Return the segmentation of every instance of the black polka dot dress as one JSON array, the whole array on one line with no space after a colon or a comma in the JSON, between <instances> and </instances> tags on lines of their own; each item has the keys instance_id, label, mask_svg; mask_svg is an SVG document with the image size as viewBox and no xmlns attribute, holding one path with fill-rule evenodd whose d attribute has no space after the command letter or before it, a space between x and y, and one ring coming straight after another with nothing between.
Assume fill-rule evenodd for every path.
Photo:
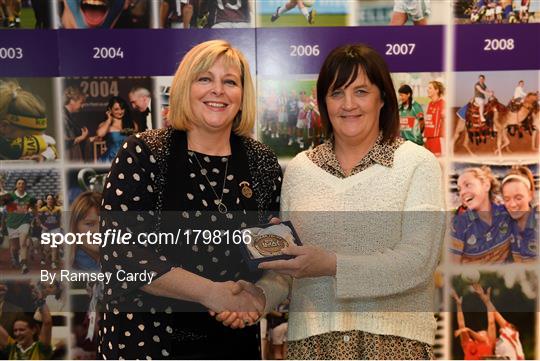
<instances>
[{"instance_id":1,"label":"black polka dot dress","mask_svg":"<svg viewBox=\"0 0 540 361\"><path fill-rule=\"evenodd\" d=\"M184 133L168 130L161 130L128 139L114 161L105 186L102 220L103 229L126 229L134 234L153 231L172 232L179 229L209 231L213 237L262 221L271 215L277 215L281 177L281 171L274 156L272 162L262 163L260 156L266 157L268 151L261 152L254 141L235 137L231 139L233 155L224 157L201 154L186 150ZM140 290L144 282L116 282L113 277L111 283L105 286L105 312L100 325L98 351L103 359L255 359L260 358L259 326L255 325L241 330L232 330L215 321L201 304L154 296ZM261 276L259 272L250 272L237 245L224 242L225 238L200 238L195 245L193 232L189 240L185 237L176 245L110 245L104 248L102 256L103 271L152 272L156 279L176 266L217 282L242 279L254 282ZM238 184L248 177L255 196L247 200ZM243 148L245 155L238 157Z\"/></svg>"}]
</instances>

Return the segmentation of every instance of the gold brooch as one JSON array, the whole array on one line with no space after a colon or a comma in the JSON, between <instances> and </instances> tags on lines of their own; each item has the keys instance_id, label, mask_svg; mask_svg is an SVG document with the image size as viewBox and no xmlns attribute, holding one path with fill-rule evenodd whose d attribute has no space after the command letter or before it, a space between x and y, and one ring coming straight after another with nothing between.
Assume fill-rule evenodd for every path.
<instances>
[{"instance_id":1,"label":"gold brooch","mask_svg":"<svg viewBox=\"0 0 540 361\"><path fill-rule=\"evenodd\" d=\"M243 181L239 184L241 188L241 192L243 196L249 199L253 196L253 191L250 187L248 182L247 181Z\"/></svg>"}]
</instances>

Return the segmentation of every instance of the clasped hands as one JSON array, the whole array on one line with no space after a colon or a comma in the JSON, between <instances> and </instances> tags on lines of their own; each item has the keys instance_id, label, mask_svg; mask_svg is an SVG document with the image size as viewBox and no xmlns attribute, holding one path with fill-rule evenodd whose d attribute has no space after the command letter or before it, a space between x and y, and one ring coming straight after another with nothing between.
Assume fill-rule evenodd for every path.
<instances>
[{"instance_id":1,"label":"clasped hands","mask_svg":"<svg viewBox=\"0 0 540 361\"><path fill-rule=\"evenodd\" d=\"M239 328L243 328L247 325L251 325L258 321L262 315L266 304L266 299L262 289L252 283L241 280L236 282L231 281L216 283L212 292L208 295L210 315L215 316L216 320L220 322L224 325L234 329Z\"/></svg>"}]
</instances>

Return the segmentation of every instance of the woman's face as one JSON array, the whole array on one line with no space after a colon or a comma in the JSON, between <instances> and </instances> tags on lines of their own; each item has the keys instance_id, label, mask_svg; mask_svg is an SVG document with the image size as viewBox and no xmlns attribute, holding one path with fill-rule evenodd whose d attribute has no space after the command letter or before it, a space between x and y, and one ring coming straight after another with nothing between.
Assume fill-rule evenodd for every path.
<instances>
[{"instance_id":1,"label":"woman's face","mask_svg":"<svg viewBox=\"0 0 540 361\"><path fill-rule=\"evenodd\" d=\"M53 207L55 203L55 200L53 196L49 195L46 200L48 208L49 207Z\"/></svg>"},{"instance_id":2,"label":"woman's face","mask_svg":"<svg viewBox=\"0 0 540 361\"><path fill-rule=\"evenodd\" d=\"M93 206L87 213L77 224L77 228L76 232L81 233L85 233L89 232L93 234L99 232L99 218L97 209Z\"/></svg>"},{"instance_id":3,"label":"woman's face","mask_svg":"<svg viewBox=\"0 0 540 361\"><path fill-rule=\"evenodd\" d=\"M13 330L14 338L18 344L28 344L32 342L33 340L33 330L26 321L18 320L13 325Z\"/></svg>"},{"instance_id":4,"label":"woman's face","mask_svg":"<svg viewBox=\"0 0 540 361\"><path fill-rule=\"evenodd\" d=\"M194 116L194 126L203 128L208 131L214 132L217 131L230 130L234 120L240 110L242 105L243 89L241 81L241 71L236 67L226 67L222 58L218 58L211 68L197 76L191 86L190 93L190 102Z\"/></svg>"},{"instance_id":5,"label":"woman's face","mask_svg":"<svg viewBox=\"0 0 540 361\"><path fill-rule=\"evenodd\" d=\"M117 119L121 119L123 118L125 113L125 109L123 109L119 103L114 103L112 107L111 108L111 114L113 118Z\"/></svg>"},{"instance_id":6,"label":"woman's face","mask_svg":"<svg viewBox=\"0 0 540 361\"><path fill-rule=\"evenodd\" d=\"M458 190L461 202L466 207L471 210L479 210L486 201L489 200L489 194L490 186L489 182L484 182L478 178L471 172L466 172L459 177L457 182Z\"/></svg>"},{"instance_id":7,"label":"woman's face","mask_svg":"<svg viewBox=\"0 0 540 361\"><path fill-rule=\"evenodd\" d=\"M326 96L327 109L329 117L336 139L343 138L354 138L358 140L369 139L369 137L379 132L379 119L380 111L384 104L378 87L370 82L363 69L359 69L357 77L348 87L330 90Z\"/></svg>"},{"instance_id":8,"label":"woman's face","mask_svg":"<svg viewBox=\"0 0 540 361\"><path fill-rule=\"evenodd\" d=\"M427 93L429 98L432 98L436 96L437 95L437 91L434 86L430 83L427 88Z\"/></svg>"},{"instance_id":9,"label":"woman's face","mask_svg":"<svg viewBox=\"0 0 540 361\"><path fill-rule=\"evenodd\" d=\"M410 95L405 93L397 93L399 94L400 102L403 104L407 104L409 101Z\"/></svg>"},{"instance_id":10,"label":"woman's face","mask_svg":"<svg viewBox=\"0 0 540 361\"><path fill-rule=\"evenodd\" d=\"M502 189L503 197L504 204L510 215L513 219L519 219L525 215L530 211L530 205L532 201L532 193L523 182L517 181L512 180L506 183L505 183Z\"/></svg>"}]
</instances>

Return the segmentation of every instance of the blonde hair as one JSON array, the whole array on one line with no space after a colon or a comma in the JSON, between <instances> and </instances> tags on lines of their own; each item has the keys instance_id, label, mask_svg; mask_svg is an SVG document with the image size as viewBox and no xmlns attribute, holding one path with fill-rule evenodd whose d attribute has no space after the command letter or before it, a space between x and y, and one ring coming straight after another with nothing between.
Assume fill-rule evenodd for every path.
<instances>
[{"instance_id":1,"label":"blonde hair","mask_svg":"<svg viewBox=\"0 0 540 361\"><path fill-rule=\"evenodd\" d=\"M68 105L71 100L75 101L83 99L83 100L87 98L86 97L80 89L75 87L69 86L64 91L64 96L65 100L64 101L64 105Z\"/></svg>"},{"instance_id":2,"label":"blonde hair","mask_svg":"<svg viewBox=\"0 0 540 361\"><path fill-rule=\"evenodd\" d=\"M92 208L95 208L97 212L99 212L101 204L102 197L100 193L91 191L87 191L80 194L73 202L70 208L70 221L69 225L71 232L78 232L77 228L77 224L85 217Z\"/></svg>"},{"instance_id":3,"label":"blonde hair","mask_svg":"<svg viewBox=\"0 0 540 361\"><path fill-rule=\"evenodd\" d=\"M198 75L209 70L218 59L222 58L226 67L237 67L241 71L242 93L242 104L239 112L233 124L233 130L237 135L250 136L254 125L256 112L254 87L250 72L248 63L245 57L238 49L234 48L225 40L213 40L199 44L193 48L185 55L174 76L170 92L170 109L168 117L169 123L178 130L189 130L193 124L195 117L191 109L190 96L191 86Z\"/></svg>"},{"instance_id":4,"label":"blonde hair","mask_svg":"<svg viewBox=\"0 0 540 361\"><path fill-rule=\"evenodd\" d=\"M483 182L488 182L490 185L489 194L491 202L495 202L498 196L500 196L501 192L500 182L497 179L493 174L491 170L488 166L484 166L480 167L474 167L466 168L462 173L462 175L466 173L471 173L477 178Z\"/></svg>"},{"instance_id":5,"label":"blonde hair","mask_svg":"<svg viewBox=\"0 0 540 361\"><path fill-rule=\"evenodd\" d=\"M528 167L524 166L517 165L513 165L511 169L508 173L504 178L502 182L502 186L504 189L504 185L508 183L517 181L523 183L527 187L529 191L534 192L535 188L534 177L531 171Z\"/></svg>"},{"instance_id":6,"label":"blonde hair","mask_svg":"<svg viewBox=\"0 0 540 361\"><path fill-rule=\"evenodd\" d=\"M441 97L444 95L445 91L445 87L443 83L435 80L433 80L428 83L431 84L434 88L434 89L438 91L438 95Z\"/></svg>"},{"instance_id":7,"label":"blonde hair","mask_svg":"<svg viewBox=\"0 0 540 361\"><path fill-rule=\"evenodd\" d=\"M44 102L38 97L29 92L22 89L17 82L10 81L5 82L0 82L0 120L6 120L10 123L17 124L17 120L18 116L36 118L46 118L46 112Z\"/></svg>"}]
</instances>

